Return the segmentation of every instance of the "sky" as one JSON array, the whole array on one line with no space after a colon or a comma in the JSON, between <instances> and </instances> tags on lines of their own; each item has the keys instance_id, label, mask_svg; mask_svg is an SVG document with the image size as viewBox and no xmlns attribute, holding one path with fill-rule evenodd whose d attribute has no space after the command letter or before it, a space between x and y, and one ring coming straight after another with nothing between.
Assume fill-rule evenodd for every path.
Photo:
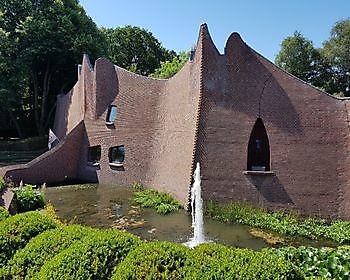
<instances>
[{"instance_id":1,"label":"sky","mask_svg":"<svg viewBox=\"0 0 350 280\"><path fill-rule=\"evenodd\" d=\"M161 0L80 0L80 4L84 7L87 13L99 27L119 27L130 25L141 27L149 31L167 48L178 52L182 50L190 50L192 46L196 44L200 23L207 23L211 36L219 51L223 53L226 41L232 32L238 32L246 43L251 47L273 62L284 38L291 35L296 31L300 31L303 36L311 40L315 47L322 47L322 43L329 38L331 28L337 21L350 18L350 0L226 0L179 0L175 1Z\"/></svg>"}]
</instances>

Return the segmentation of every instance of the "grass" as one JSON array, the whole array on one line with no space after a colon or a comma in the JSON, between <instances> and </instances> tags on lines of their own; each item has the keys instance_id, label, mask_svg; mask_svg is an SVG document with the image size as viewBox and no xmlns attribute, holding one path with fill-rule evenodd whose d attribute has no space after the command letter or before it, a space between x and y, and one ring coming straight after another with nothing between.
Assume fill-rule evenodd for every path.
<instances>
[{"instance_id":1,"label":"grass","mask_svg":"<svg viewBox=\"0 0 350 280\"><path fill-rule=\"evenodd\" d=\"M281 234L291 236L301 236L316 240L329 239L341 244L350 244L350 222L339 220L335 220L329 223L324 219L312 217L303 219L289 213L281 212L269 212L263 209L255 208L250 206L237 203L221 204L210 202L206 206L206 214L215 219L224 222L245 224L254 227L264 229Z\"/></svg>"},{"instance_id":2,"label":"grass","mask_svg":"<svg viewBox=\"0 0 350 280\"><path fill-rule=\"evenodd\" d=\"M137 187L138 191L135 191L133 195L133 201L138 204L142 207L155 209L157 213L164 215L169 213L175 211L179 210L181 208L181 204L169 195L169 194L152 189L145 189L141 190L140 186L138 184Z\"/></svg>"}]
</instances>

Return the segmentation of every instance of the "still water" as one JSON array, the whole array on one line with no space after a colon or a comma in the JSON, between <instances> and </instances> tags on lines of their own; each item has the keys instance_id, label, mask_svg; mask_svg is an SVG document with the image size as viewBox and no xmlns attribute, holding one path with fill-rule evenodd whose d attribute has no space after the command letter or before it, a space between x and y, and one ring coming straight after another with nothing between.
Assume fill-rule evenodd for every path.
<instances>
[{"instance_id":1,"label":"still water","mask_svg":"<svg viewBox=\"0 0 350 280\"><path fill-rule=\"evenodd\" d=\"M103 228L111 228L124 229L146 240L156 240L171 241L181 243L187 242L193 234L191 226L191 214L183 210L164 216L157 214L153 209L146 209L138 207L131 202L133 192L131 188L108 185L88 184L90 185L78 185L58 187L49 187L45 189L45 193L46 201L51 202L54 206L59 217L64 220L89 226ZM248 231L251 227L237 224L225 224L205 217L204 222L204 230L206 239L218 243L230 246L250 248L256 250L270 246L262 239L253 237ZM315 246L319 245L307 240L294 240L295 245L306 244Z\"/></svg>"}]
</instances>

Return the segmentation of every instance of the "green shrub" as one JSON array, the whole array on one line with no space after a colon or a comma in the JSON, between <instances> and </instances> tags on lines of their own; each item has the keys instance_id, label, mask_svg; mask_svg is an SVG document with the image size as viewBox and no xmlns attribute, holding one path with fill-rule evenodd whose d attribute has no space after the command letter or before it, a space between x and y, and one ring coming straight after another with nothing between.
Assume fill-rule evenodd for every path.
<instances>
[{"instance_id":1,"label":"green shrub","mask_svg":"<svg viewBox=\"0 0 350 280\"><path fill-rule=\"evenodd\" d=\"M175 279L183 279L184 273L184 268L188 258L189 251L190 249L182 245L166 242L148 242L138 247L127 256L119 265L112 276L111 280L117 280L126 279L130 280L149 279L164 279L168 280Z\"/></svg>"},{"instance_id":2,"label":"green shrub","mask_svg":"<svg viewBox=\"0 0 350 280\"><path fill-rule=\"evenodd\" d=\"M202 244L192 250L185 276L186 279L199 279L203 280L210 279L280 279L305 279L305 277L299 269L283 258L268 252L257 252L246 249L231 248L216 244Z\"/></svg>"},{"instance_id":3,"label":"green shrub","mask_svg":"<svg viewBox=\"0 0 350 280\"><path fill-rule=\"evenodd\" d=\"M5 265L12 257L18 249L22 248L26 245L29 240L45 230L55 228L58 224L51 218L38 212L25 212L27 213L18 214L10 217L0 223L0 267Z\"/></svg>"},{"instance_id":4,"label":"green shrub","mask_svg":"<svg viewBox=\"0 0 350 280\"><path fill-rule=\"evenodd\" d=\"M136 203L141 205L143 207L156 209L157 213L162 214L164 215L177 210L181 208L181 204L169 195L169 194L151 189L144 189L146 190L136 192L134 193L134 197L133 199Z\"/></svg>"},{"instance_id":5,"label":"green shrub","mask_svg":"<svg viewBox=\"0 0 350 280\"><path fill-rule=\"evenodd\" d=\"M0 192L1 192L5 189L6 185L5 181L2 176L1 178L0 176Z\"/></svg>"},{"instance_id":6,"label":"green shrub","mask_svg":"<svg viewBox=\"0 0 350 280\"><path fill-rule=\"evenodd\" d=\"M22 212L31 211L43 208L45 205L44 197L43 193L38 190L33 189L32 185L27 184L22 187L14 188L13 190L16 195L17 206L18 212Z\"/></svg>"},{"instance_id":7,"label":"green shrub","mask_svg":"<svg viewBox=\"0 0 350 280\"><path fill-rule=\"evenodd\" d=\"M35 279L82 279L86 280L91 279L108 279L113 269L133 248L141 243L141 242L138 238L131 234L114 230L108 230L104 231L100 230L93 234L90 234L79 241L74 242L70 247L56 255L50 260L43 265L39 273L34 276Z\"/></svg>"},{"instance_id":8,"label":"green shrub","mask_svg":"<svg viewBox=\"0 0 350 280\"><path fill-rule=\"evenodd\" d=\"M7 278L30 279L36 279L32 277L40 270L44 263L51 259L60 252L72 245L74 242L83 238L87 235L97 231L90 228L78 225L71 225L69 226L65 226L54 229L48 230L31 239L23 249L17 251L13 258L9 261L6 276Z\"/></svg>"},{"instance_id":9,"label":"green shrub","mask_svg":"<svg viewBox=\"0 0 350 280\"><path fill-rule=\"evenodd\" d=\"M266 250L283 257L292 262L304 271L305 275L313 279L317 277L324 279L350 279L350 246L335 248L323 248L301 247L297 248L291 247L284 247L277 249L268 249Z\"/></svg>"},{"instance_id":10,"label":"green shrub","mask_svg":"<svg viewBox=\"0 0 350 280\"><path fill-rule=\"evenodd\" d=\"M301 219L288 213L278 212L270 213L265 210L256 208L246 205L242 205L237 203L233 203L222 205L210 201L206 206L206 214L215 219L225 222L239 223L276 232L281 234L293 236L301 236L313 239L330 239L340 243L350 243L350 222L337 220L329 224L323 219L310 217L305 219Z\"/></svg>"},{"instance_id":11,"label":"green shrub","mask_svg":"<svg viewBox=\"0 0 350 280\"><path fill-rule=\"evenodd\" d=\"M0 222L6 219L10 216L9 212L4 208L0 206Z\"/></svg>"}]
</instances>

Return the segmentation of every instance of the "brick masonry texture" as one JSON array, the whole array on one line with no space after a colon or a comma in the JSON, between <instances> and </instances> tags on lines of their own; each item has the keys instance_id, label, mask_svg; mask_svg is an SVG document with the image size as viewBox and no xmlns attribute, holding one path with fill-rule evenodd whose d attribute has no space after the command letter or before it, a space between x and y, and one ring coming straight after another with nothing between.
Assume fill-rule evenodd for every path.
<instances>
[{"instance_id":1,"label":"brick masonry texture","mask_svg":"<svg viewBox=\"0 0 350 280\"><path fill-rule=\"evenodd\" d=\"M194 60L188 62L180 72L168 80L147 78L124 70L103 59L98 59L93 68L85 55L77 83L69 93L58 97L54 131L62 141L57 147L26 165L0 169L0 174L17 181L22 179L28 183L61 181L68 177L95 182L128 185L137 182L171 193L186 206L192 181L192 175L196 161L201 163L203 196L205 200L246 202L271 209L287 209L309 215L350 218L350 177L349 100L335 98L305 83L282 70L257 53L243 42L238 33L233 33L227 41L224 54L219 54L204 23L200 29ZM249 138L254 124L259 116L263 121L269 138L272 173L247 173L247 153ZM125 159L123 167L109 167L108 148L119 145L125 145ZM87 162L87 147L101 145L100 167L94 167ZM110 105L117 105L118 115L114 125L105 125L106 116Z\"/></svg>"}]
</instances>

